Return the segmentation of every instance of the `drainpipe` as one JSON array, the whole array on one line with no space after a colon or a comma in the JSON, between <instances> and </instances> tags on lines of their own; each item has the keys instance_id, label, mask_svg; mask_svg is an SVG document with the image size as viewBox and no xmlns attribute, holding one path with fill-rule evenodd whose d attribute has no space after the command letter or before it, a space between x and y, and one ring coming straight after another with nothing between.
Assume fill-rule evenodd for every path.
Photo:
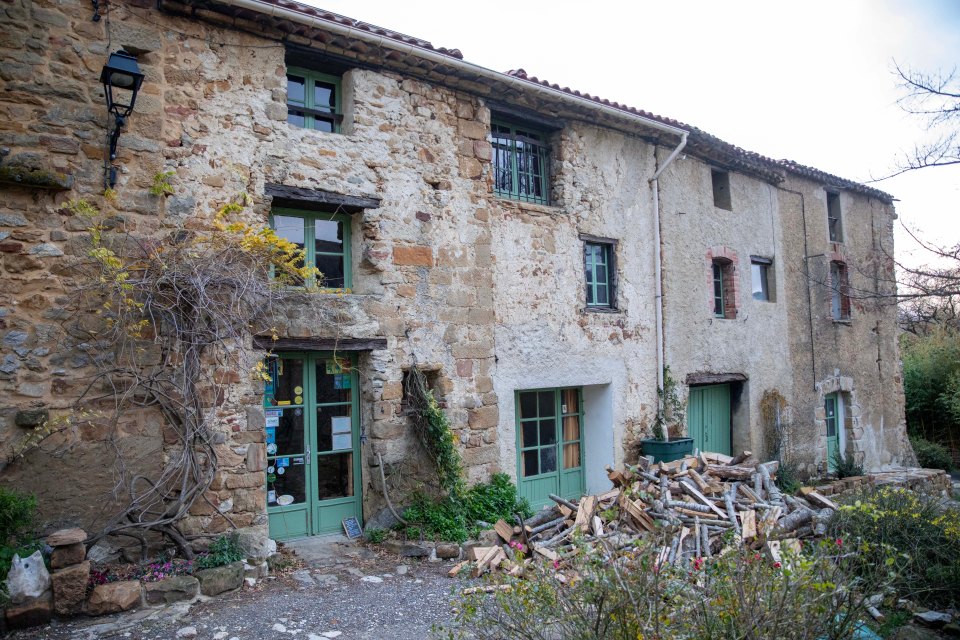
<instances>
[{"instance_id":1,"label":"drainpipe","mask_svg":"<svg viewBox=\"0 0 960 640\"><path fill-rule=\"evenodd\" d=\"M350 26L309 15L262 0L224 0L225 4L254 11L267 16L277 17L366 42L377 47L381 47L412 55L434 63L443 65L502 84L508 84L524 92L537 93L609 115L634 122L655 130L686 138L687 131L664 123L557 89L488 69L435 51L382 36Z\"/></svg>"},{"instance_id":2,"label":"drainpipe","mask_svg":"<svg viewBox=\"0 0 960 640\"><path fill-rule=\"evenodd\" d=\"M655 298L655 316L657 360L657 389L663 389L664 383L664 341L662 287L662 252L659 195L659 177L686 146L688 133L684 131L677 146L649 181L653 190L654 218L654 236ZM658 406L662 399L658 392Z\"/></svg>"}]
</instances>

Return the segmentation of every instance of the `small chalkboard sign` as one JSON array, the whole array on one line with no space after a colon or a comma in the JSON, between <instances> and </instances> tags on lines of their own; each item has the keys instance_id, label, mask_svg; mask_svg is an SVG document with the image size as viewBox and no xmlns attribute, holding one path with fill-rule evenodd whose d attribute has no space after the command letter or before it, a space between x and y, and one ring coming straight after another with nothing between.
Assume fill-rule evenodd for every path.
<instances>
[{"instance_id":1,"label":"small chalkboard sign","mask_svg":"<svg viewBox=\"0 0 960 640\"><path fill-rule=\"evenodd\" d=\"M343 519L342 524L347 537L352 540L362 537L362 529L356 517L350 517Z\"/></svg>"}]
</instances>

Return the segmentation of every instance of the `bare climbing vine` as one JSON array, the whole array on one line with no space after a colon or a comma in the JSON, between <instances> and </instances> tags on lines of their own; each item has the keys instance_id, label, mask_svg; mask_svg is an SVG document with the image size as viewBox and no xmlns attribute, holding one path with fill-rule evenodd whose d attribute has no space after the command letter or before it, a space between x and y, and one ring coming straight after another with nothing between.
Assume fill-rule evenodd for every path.
<instances>
[{"instance_id":1,"label":"bare climbing vine","mask_svg":"<svg viewBox=\"0 0 960 640\"><path fill-rule=\"evenodd\" d=\"M203 229L174 228L152 236L137 235L122 228L107 229L102 212L83 200L69 203L72 213L89 221L89 246L73 280L73 315L64 330L85 344L96 369L76 404L102 417L114 432L125 412L144 409L159 410L176 440L166 448L162 468L155 477L129 468L116 443L118 475L116 494L124 505L88 543L107 536L126 536L138 540L145 554L148 532L160 533L175 543L187 559L193 557L190 539L178 526L194 504L204 499L218 470L214 422L238 371L262 379L261 359L247 349L252 334L273 334L281 311L290 303L309 308L301 311L323 317L310 288L301 283L318 281L322 275L305 261L305 251L266 228L243 222L242 215L249 202L244 194L223 205Z\"/></svg>"}]
</instances>

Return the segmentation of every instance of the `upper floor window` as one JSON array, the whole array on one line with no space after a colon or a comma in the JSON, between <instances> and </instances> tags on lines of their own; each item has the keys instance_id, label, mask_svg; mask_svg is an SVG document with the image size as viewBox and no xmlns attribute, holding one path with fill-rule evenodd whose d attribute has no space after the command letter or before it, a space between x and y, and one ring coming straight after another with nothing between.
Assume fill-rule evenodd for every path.
<instances>
[{"instance_id":1,"label":"upper floor window","mask_svg":"<svg viewBox=\"0 0 960 640\"><path fill-rule=\"evenodd\" d=\"M343 214L312 212L278 208L273 210L271 217L271 225L277 235L290 241L305 250L307 263L316 267L321 273L320 279L300 284L338 290L351 289L352 283L350 229L350 217Z\"/></svg>"},{"instance_id":2,"label":"upper floor window","mask_svg":"<svg viewBox=\"0 0 960 640\"><path fill-rule=\"evenodd\" d=\"M491 142L493 149L494 191L496 195L505 198L541 204L549 204L549 166L550 162L547 135L544 131L521 124L504 121L494 121L491 125Z\"/></svg>"},{"instance_id":3,"label":"upper floor window","mask_svg":"<svg viewBox=\"0 0 960 640\"><path fill-rule=\"evenodd\" d=\"M851 316L851 304L849 294L849 278L846 264L834 260L830 265L831 314L833 319L838 321L849 320Z\"/></svg>"},{"instance_id":4,"label":"upper floor window","mask_svg":"<svg viewBox=\"0 0 960 640\"><path fill-rule=\"evenodd\" d=\"M751 256L752 297L756 300L765 301L774 301L771 285L772 260L756 256Z\"/></svg>"},{"instance_id":5,"label":"upper floor window","mask_svg":"<svg viewBox=\"0 0 960 640\"><path fill-rule=\"evenodd\" d=\"M840 198L839 194L835 193L827 192L828 233L830 242L843 242L843 232L841 215Z\"/></svg>"},{"instance_id":6,"label":"upper floor window","mask_svg":"<svg viewBox=\"0 0 960 640\"><path fill-rule=\"evenodd\" d=\"M716 207L728 210L732 210L732 201L731 197L729 173L724 171L712 170L711 173L714 204Z\"/></svg>"},{"instance_id":7,"label":"upper floor window","mask_svg":"<svg viewBox=\"0 0 960 640\"><path fill-rule=\"evenodd\" d=\"M341 94L341 80L339 76L330 75L298 67L287 67L287 85L288 123L295 126L329 132L339 132L342 119Z\"/></svg>"},{"instance_id":8,"label":"upper floor window","mask_svg":"<svg viewBox=\"0 0 960 640\"><path fill-rule=\"evenodd\" d=\"M713 313L716 318L733 319L737 317L736 270L735 264L731 260L724 258L716 258L712 262L713 304Z\"/></svg>"},{"instance_id":9,"label":"upper floor window","mask_svg":"<svg viewBox=\"0 0 960 640\"><path fill-rule=\"evenodd\" d=\"M586 286L586 304L588 308L612 309L616 307L615 302L614 275L614 242L590 241L584 243L585 276Z\"/></svg>"}]
</instances>

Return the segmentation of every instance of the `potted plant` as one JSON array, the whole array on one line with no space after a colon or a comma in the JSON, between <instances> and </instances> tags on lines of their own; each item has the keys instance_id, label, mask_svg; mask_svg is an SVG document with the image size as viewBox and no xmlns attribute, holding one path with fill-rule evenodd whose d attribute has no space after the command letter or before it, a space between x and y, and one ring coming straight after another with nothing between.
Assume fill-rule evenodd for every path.
<instances>
[{"instance_id":1,"label":"potted plant","mask_svg":"<svg viewBox=\"0 0 960 640\"><path fill-rule=\"evenodd\" d=\"M685 416L685 406L678 392L677 384L670 374L669 367L664 367L663 387L658 389L658 402L657 411L652 429L653 437L641 440L641 454L652 456L655 462L667 462L677 460L693 453L694 442L692 438L684 437L670 439L670 431L681 432Z\"/></svg>"}]
</instances>

